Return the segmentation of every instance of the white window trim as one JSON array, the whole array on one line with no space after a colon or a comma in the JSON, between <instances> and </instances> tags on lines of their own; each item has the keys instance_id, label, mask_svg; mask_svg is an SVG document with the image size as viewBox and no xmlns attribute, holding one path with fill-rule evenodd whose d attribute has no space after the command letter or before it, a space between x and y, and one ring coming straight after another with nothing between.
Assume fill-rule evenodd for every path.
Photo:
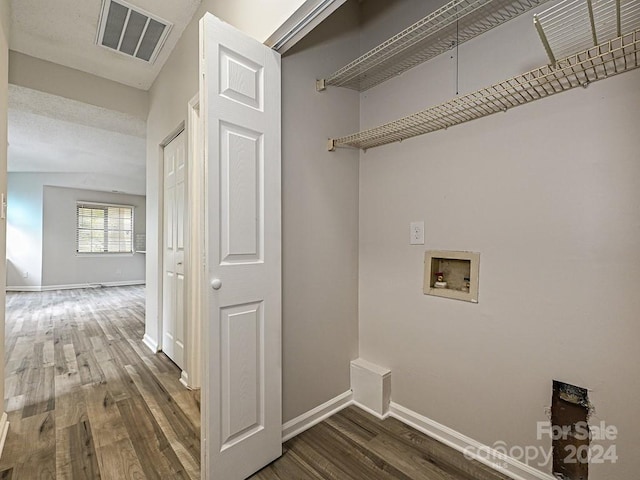
<instances>
[{"instance_id":1,"label":"white window trim","mask_svg":"<svg viewBox=\"0 0 640 480\"><path fill-rule=\"evenodd\" d=\"M78 201L76 203L76 222L75 233L76 237L75 242L75 256L83 258L94 257L126 257L135 255L135 213L136 207L133 205L108 203L106 202ZM132 213L131 235L132 239L131 248L131 252L79 252L78 249L79 245L78 244L79 238L78 209L84 207L91 208L102 207L130 208Z\"/></svg>"}]
</instances>

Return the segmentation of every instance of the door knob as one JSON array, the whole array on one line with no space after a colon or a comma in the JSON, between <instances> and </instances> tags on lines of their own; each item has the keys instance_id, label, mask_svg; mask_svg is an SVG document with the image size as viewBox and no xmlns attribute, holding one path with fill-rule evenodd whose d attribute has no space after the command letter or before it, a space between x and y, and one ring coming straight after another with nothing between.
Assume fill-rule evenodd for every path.
<instances>
[{"instance_id":1,"label":"door knob","mask_svg":"<svg viewBox=\"0 0 640 480\"><path fill-rule=\"evenodd\" d=\"M222 281L221 280L216 278L212 280L211 285L214 290L218 290L220 289L222 285Z\"/></svg>"},{"instance_id":2,"label":"door knob","mask_svg":"<svg viewBox=\"0 0 640 480\"><path fill-rule=\"evenodd\" d=\"M177 262L177 265L181 265L184 263L182 262Z\"/></svg>"}]
</instances>

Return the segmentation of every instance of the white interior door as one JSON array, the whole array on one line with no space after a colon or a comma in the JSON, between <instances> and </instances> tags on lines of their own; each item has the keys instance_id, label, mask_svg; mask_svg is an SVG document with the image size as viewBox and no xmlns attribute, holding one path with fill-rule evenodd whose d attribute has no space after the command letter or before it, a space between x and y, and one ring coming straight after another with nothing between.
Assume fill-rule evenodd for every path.
<instances>
[{"instance_id":1,"label":"white interior door","mask_svg":"<svg viewBox=\"0 0 640 480\"><path fill-rule=\"evenodd\" d=\"M184 364L185 312L185 271L184 267L185 255L185 213L186 175L185 136L184 130L164 148L164 212L163 271L163 289L162 350L170 358L182 369Z\"/></svg>"},{"instance_id":2,"label":"white interior door","mask_svg":"<svg viewBox=\"0 0 640 480\"><path fill-rule=\"evenodd\" d=\"M231 480L244 479L281 455L281 222L280 55L209 14L201 20L201 105L204 124L205 160L207 167L207 235L208 307L204 348L207 358L203 378L203 421L205 479Z\"/></svg>"}]
</instances>

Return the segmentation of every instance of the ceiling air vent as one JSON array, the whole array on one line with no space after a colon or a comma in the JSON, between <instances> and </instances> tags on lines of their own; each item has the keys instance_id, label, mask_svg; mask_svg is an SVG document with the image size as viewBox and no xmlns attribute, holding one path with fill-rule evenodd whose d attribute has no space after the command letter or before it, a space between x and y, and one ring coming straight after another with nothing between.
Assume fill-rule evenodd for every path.
<instances>
[{"instance_id":1,"label":"ceiling air vent","mask_svg":"<svg viewBox=\"0 0 640 480\"><path fill-rule=\"evenodd\" d=\"M123 1L103 0L101 14L98 26L97 44L105 47L150 63L154 62L172 27L171 23L148 13Z\"/></svg>"}]
</instances>

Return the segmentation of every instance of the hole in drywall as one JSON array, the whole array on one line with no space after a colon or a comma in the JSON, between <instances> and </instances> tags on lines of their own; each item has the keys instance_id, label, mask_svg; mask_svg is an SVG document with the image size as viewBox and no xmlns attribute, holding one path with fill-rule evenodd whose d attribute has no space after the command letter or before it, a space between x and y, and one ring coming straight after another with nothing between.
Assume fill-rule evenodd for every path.
<instances>
[{"instance_id":1,"label":"hole in drywall","mask_svg":"<svg viewBox=\"0 0 640 480\"><path fill-rule=\"evenodd\" d=\"M554 380L551 409L551 420L553 435L552 447L553 455L553 475L560 480L588 480L588 467L590 439L588 421L590 406L587 389L562 382Z\"/></svg>"}]
</instances>

